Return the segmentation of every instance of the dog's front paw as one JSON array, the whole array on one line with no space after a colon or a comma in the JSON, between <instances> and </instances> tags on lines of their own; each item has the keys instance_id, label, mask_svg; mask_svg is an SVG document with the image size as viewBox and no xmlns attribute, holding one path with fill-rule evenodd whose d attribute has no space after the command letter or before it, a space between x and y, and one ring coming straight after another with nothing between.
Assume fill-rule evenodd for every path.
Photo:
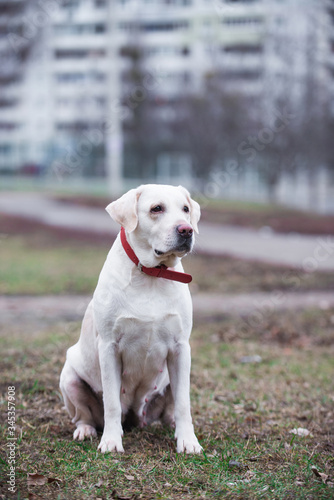
<instances>
[{"instance_id":1,"label":"dog's front paw","mask_svg":"<svg viewBox=\"0 0 334 500\"><path fill-rule=\"evenodd\" d=\"M192 432L193 433L188 433L181 435L177 437L177 451L178 453L182 453L184 452L188 454L198 454L202 452L202 448L197 439L194 433Z\"/></svg>"},{"instance_id":2,"label":"dog's front paw","mask_svg":"<svg viewBox=\"0 0 334 500\"><path fill-rule=\"evenodd\" d=\"M113 436L107 437L109 436L102 436L98 449L102 452L100 453L116 452L123 453L124 451L122 444L122 440L121 436L117 437Z\"/></svg>"},{"instance_id":3,"label":"dog's front paw","mask_svg":"<svg viewBox=\"0 0 334 500\"><path fill-rule=\"evenodd\" d=\"M73 437L74 440L82 441L86 438L90 438L98 436L97 435L96 429L92 426L88 424L79 424L74 432Z\"/></svg>"}]
</instances>

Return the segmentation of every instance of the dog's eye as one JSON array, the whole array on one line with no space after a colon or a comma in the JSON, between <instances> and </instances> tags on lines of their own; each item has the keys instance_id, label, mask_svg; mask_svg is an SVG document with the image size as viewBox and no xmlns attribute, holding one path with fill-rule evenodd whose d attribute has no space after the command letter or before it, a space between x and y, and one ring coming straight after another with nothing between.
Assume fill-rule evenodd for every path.
<instances>
[{"instance_id":1,"label":"dog's eye","mask_svg":"<svg viewBox=\"0 0 334 500\"><path fill-rule=\"evenodd\" d=\"M152 208L151 208L150 212L151 210L151 213L159 213L163 212L163 207L160 205L158 205L156 206Z\"/></svg>"},{"instance_id":2,"label":"dog's eye","mask_svg":"<svg viewBox=\"0 0 334 500\"><path fill-rule=\"evenodd\" d=\"M189 213L189 207L188 206L184 206L183 210L185 213Z\"/></svg>"}]
</instances>

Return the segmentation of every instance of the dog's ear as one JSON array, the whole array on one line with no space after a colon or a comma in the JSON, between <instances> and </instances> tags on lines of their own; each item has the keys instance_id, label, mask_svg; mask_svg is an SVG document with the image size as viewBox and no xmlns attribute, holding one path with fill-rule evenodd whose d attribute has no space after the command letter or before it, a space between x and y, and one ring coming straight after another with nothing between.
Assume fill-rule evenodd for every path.
<instances>
[{"instance_id":1,"label":"dog's ear","mask_svg":"<svg viewBox=\"0 0 334 500\"><path fill-rule=\"evenodd\" d=\"M131 232L135 230L138 224L137 203L141 192L137 189L132 189L122 196L122 197L111 203L106 207L106 210L113 219L123 227L126 231Z\"/></svg>"},{"instance_id":2,"label":"dog's ear","mask_svg":"<svg viewBox=\"0 0 334 500\"><path fill-rule=\"evenodd\" d=\"M177 186L185 193L187 198L190 205L190 221L196 233L199 233L198 228L198 224L201 215L200 206L196 201L191 198L190 194L187 189L182 186Z\"/></svg>"}]
</instances>

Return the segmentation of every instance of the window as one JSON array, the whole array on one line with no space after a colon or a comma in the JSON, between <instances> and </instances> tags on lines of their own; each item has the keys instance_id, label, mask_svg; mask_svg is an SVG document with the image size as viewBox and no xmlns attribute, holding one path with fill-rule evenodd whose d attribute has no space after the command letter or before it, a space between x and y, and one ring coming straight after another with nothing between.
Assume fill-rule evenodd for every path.
<instances>
[{"instance_id":1,"label":"window","mask_svg":"<svg viewBox=\"0 0 334 500\"><path fill-rule=\"evenodd\" d=\"M163 0L163 3L168 5L179 6L187 6L192 5L193 1L191 0Z\"/></svg>"},{"instance_id":2,"label":"window","mask_svg":"<svg viewBox=\"0 0 334 500\"><path fill-rule=\"evenodd\" d=\"M54 26L54 30L55 34L59 36L70 35L78 35L97 34L106 33L106 25L103 23L98 23L96 24L60 24Z\"/></svg>"},{"instance_id":3,"label":"window","mask_svg":"<svg viewBox=\"0 0 334 500\"><path fill-rule=\"evenodd\" d=\"M56 128L58 131L75 132L80 132L84 131L88 129L88 124L85 122L74 122L70 123L64 122L59 122L57 123L56 124Z\"/></svg>"},{"instance_id":4,"label":"window","mask_svg":"<svg viewBox=\"0 0 334 500\"><path fill-rule=\"evenodd\" d=\"M1 9L1 14L8 14L12 15L17 14L22 14L25 7L22 2L18 2L8 1L6 2L2 2Z\"/></svg>"},{"instance_id":5,"label":"window","mask_svg":"<svg viewBox=\"0 0 334 500\"><path fill-rule=\"evenodd\" d=\"M166 22L150 22L142 23L141 27L139 28L143 31L172 31L184 28L187 28L190 24L186 21L172 21L168 22L164 21Z\"/></svg>"},{"instance_id":6,"label":"window","mask_svg":"<svg viewBox=\"0 0 334 500\"><path fill-rule=\"evenodd\" d=\"M227 71L221 74L223 79L234 80L256 80L260 78L261 76L261 72L257 70L250 70L240 69L242 70L237 70Z\"/></svg>"},{"instance_id":7,"label":"window","mask_svg":"<svg viewBox=\"0 0 334 500\"><path fill-rule=\"evenodd\" d=\"M82 59L88 57L101 57L105 56L106 52L104 49L95 49L91 50L85 49L57 49L55 52L55 58L58 59Z\"/></svg>"},{"instance_id":8,"label":"window","mask_svg":"<svg viewBox=\"0 0 334 500\"><path fill-rule=\"evenodd\" d=\"M56 99L56 103L57 107L61 108L76 107L80 107L93 104L100 108L104 108L107 103L107 100L105 96L95 96L87 95L83 97L70 98L68 97L60 97Z\"/></svg>"},{"instance_id":9,"label":"window","mask_svg":"<svg viewBox=\"0 0 334 500\"><path fill-rule=\"evenodd\" d=\"M119 29L129 31L133 30L138 27L141 31L150 32L173 31L181 29L189 28L189 21L161 21L143 22L139 24L131 21L119 22Z\"/></svg>"},{"instance_id":10,"label":"window","mask_svg":"<svg viewBox=\"0 0 334 500\"><path fill-rule=\"evenodd\" d=\"M222 20L222 24L231 26L250 25L248 26L254 25L258 25L263 23L263 18L261 17L226 17L226 18Z\"/></svg>"},{"instance_id":11,"label":"window","mask_svg":"<svg viewBox=\"0 0 334 500\"><path fill-rule=\"evenodd\" d=\"M242 55L243 54L251 54L262 53L263 51L263 47L262 45L242 44L237 44L233 45L230 45L222 47L222 51L229 53L234 53Z\"/></svg>"},{"instance_id":12,"label":"window","mask_svg":"<svg viewBox=\"0 0 334 500\"><path fill-rule=\"evenodd\" d=\"M16 99L10 99L0 98L0 108L7 108L14 107L18 102L18 100Z\"/></svg>"},{"instance_id":13,"label":"window","mask_svg":"<svg viewBox=\"0 0 334 500\"><path fill-rule=\"evenodd\" d=\"M79 7L80 3L80 0L64 0L61 6L64 8L69 8L67 9L75 8Z\"/></svg>"},{"instance_id":14,"label":"window","mask_svg":"<svg viewBox=\"0 0 334 500\"><path fill-rule=\"evenodd\" d=\"M255 3L259 1L260 0L229 0L230 3Z\"/></svg>"},{"instance_id":15,"label":"window","mask_svg":"<svg viewBox=\"0 0 334 500\"><path fill-rule=\"evenodd\" d=\"M102 33L106 32L106 25L101 23L95 25L95 33Z\"/></svg>"},{"instance_id":16,"label":"window","mask_svg":"<svg viewBox=\"0 0 334 500\"><path fill-rule=\"evenodd\" d=\"M146 52L147 56L181 56L186 57L190 55L191 51L189 47L187 46L164 45L154 45L146 47Z\"/></svg>"},{"instance_id":17,"label":"window","mask_svg":"<svg viewBox=\"0 0 334 500\"><path fill-rule=\"evenodd\" d=\"M58 131L73 132L82 132L88 130L92 128L100 128L101 124L97 122L91 122L89 123L81 121L76 121L74 122L60 122L56 123L56 128Z\"/></svg>"},{"instance_id":18,"label":"window","mask_svg":"<svg viewBox=\"0 0 334 500\"><path fill-rule=\"evenodd\" d=\"M13 130L20 127L19 126L17 123L11 122L0 122L0 130L7 130L5 131Z\"/></svg>"},{"instance_id":19,"label":"window","mask_svg":"<svg viewBox=\"0 0 334 500\"><path fill-rule=\"evenodd\" d=\"M22 79L23 78L19 75L12 75L8 76L4 74L5 75L0 75L0 85L4 85L13 84L20 82Z\"/></svg>"},{"instance_id":20,"label":"window","mask_svg":"<svg viewBox=\"0 0 334 500\"><path fill-rule=\"evenodd\" d=\"M9 144L0 144L0 154L5 155L11 154L10 153L12 149L11 145Z\"/></svg>"},{"instance_id":21,"label":"window","mask_svg":"<svg viewBox=\"0 0 334 500\"><path fill-rule=\"evenodd\" d=\"M106 77L105 73L95 70L86 73L82 72L69 72L59 73L55 74L55 78L57 82L62 83L79 83L87 81L88 82L100 82L105 81Z\"/></svg>"},{"instance_id":22,"label":"window","mask_svg":"<svg viewBox=\"0 0 334 500\"><path fill-rule=\"evenodd\" d=\"M60 83L75 83L84 81L86 76L85 73L73 72L71 73L59 73L55 75L56 81Z\"/></svg>"}]
</instances>

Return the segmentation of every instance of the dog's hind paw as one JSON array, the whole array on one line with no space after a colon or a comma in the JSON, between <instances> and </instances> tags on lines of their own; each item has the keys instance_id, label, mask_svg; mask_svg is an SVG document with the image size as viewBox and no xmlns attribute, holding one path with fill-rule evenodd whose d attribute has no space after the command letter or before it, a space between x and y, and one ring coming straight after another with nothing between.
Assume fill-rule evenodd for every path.
<instances>
[{"instance_id":1,"label":"dog's hind paw","mask_svg":"<svg viewBox=\"0 0 334 500\"><path fill-rule=\"evenodd\" d=\"M86 438L90 438L98 436L95 428L88 424L79 424L77 428L74 432L73 437L74 440L82 441Z\"/></svg>"},{"instance_id":2,"label":"dog's hind paw","mask_svg":"<svg viewBox=\"0 0 334 500\"><path fill-rule=\"evenodd\" d=\"M102 435L102 438L98 448L101 452L101 453L116 452L123 453L124 451L122 444L122 441L121 436L119 439L115 438L104 438Z\"/></svg>"}]
</instances>

